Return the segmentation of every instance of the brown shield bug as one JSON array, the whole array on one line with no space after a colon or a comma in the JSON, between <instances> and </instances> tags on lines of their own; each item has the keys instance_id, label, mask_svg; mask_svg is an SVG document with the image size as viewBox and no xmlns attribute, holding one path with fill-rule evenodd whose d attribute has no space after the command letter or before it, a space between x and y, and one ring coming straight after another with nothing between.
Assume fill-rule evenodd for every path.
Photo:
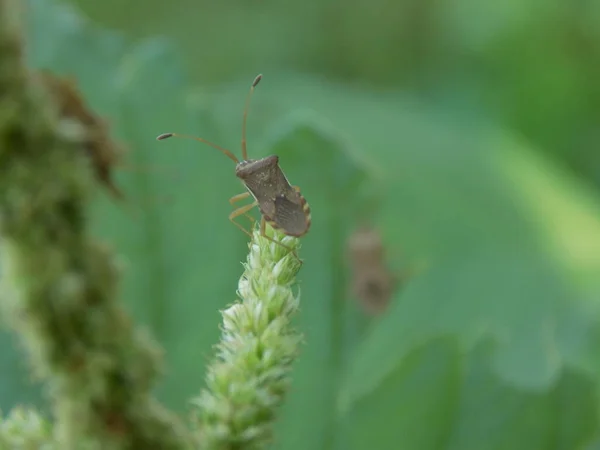
<instances>
[{"instance_id":1,"label":"brown shield bug","mask_svg":"<svg viewBox=\"0 0 600 450\"><path fill-rule=\"evenodd\" d=\"M260 74L254 79L247 97L243 113L241 146L242 154L241 161L230 151L202 138L174 133L165 133L158 136L157 141L173 137L181 137L193 139L207 144L220 151L236 163L235 174L242 182L248 191L234 196L229 201L232 205L251 196L255 198L253 202L233 210L228 219L251 238L253 234L233 219L242 215L246 217L254 224L254 218L247 213L257 205L261 214L260 232L261 236L286 248L291 251L289 247L274 240L265 234L266 222L274 228L289 236L300 237L305 235L309 230L311 223L311 214L309 205L301 194L299 188L290 184L278 163L279 157L275 155L268 156L260 159L248 159L246 140L246 132L247 114L250 100L255 88L262 78Z\"/></svg>"}]
</instances>

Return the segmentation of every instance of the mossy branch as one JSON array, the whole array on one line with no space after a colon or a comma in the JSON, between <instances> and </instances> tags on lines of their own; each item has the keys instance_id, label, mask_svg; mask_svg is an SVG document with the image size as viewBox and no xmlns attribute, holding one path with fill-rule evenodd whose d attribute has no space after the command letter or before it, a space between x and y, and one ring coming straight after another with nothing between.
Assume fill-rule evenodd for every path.
<instances>
[{"instance_id":1,"label":"mossy branch","mask_svg":"<svg viewBox=\"0 0 600 450\"><path fill-rule=\"evenodd\" d=\"M194 402L203 448L211 450L256 449L264 448L272 440L273 426L278 408L282 403L291 381L291 367L298 353L302 337L290 324L299 307L299 297L292 291L301 263L289 250L265 238L256 230L252 239L244 273L240 279L238 289L240 300L222 312L223 318L221 342L216 346L217 353L215 360L209 368L207 376L207 387ZM266 235L297 252L300 240L281 234L268 227Z\"/></svg>"},{"instance_id":2,"label":"mossy branch","mask_svg":"<svg viewBox=\"0 0 600 450\"><path fill-rule=\"evenodd\" d=\"M19 15L22 2L18 0L0 0L0 221L2 269L2 314L7 323L19 333L36 373L44 379L53 402L55 418L55 437L61 449L72 449L88 439L101 441L104 448L186 448L187 433L172 414L159 405L150 394L159 368L158 350L152 340L135 329L116 300L118 270L110 252L88 236L86 210L89 203L93 180L84 148L78 138L59 119L49 99L25 67Z\"/></svg>"}]
</instances>

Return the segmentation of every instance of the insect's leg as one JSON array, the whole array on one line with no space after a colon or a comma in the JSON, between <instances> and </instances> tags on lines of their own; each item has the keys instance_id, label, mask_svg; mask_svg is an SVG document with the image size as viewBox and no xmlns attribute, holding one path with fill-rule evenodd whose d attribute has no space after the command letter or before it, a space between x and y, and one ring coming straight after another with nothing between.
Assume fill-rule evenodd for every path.
<instances>
[{"instance_id":1,"label":"insect's leg","mask_svg":"<svg viewBox=\"0 0 600 450\"><path fill-rule=\"evenodd\" d=\"M293 255L302 265L302 260L300 259L294 250L290 247L282 243L277 241L270 237L266 235L266 220L263 215L261 219L260 228L260 235L270 241L276 244L281 246L286 249L293 254Z\"/></svg>"},{"instance_id":2,"label":"insect's leg","mask_svg":"<svg viewBox=\"0 0 600 450\"><path fill-rule=\"evenodd\" d=\"M239 194L235 195L228 200L233 207L235 203L245 199L249 197L251 193L247 192L246 192ZM246 212L244 215L251 223L251 227L253 228L256 221L256 219L248 214Z\"/></svg>"},{"instance_id":3,"label":"insect's leg","mask_svg":"<svg viewBox=\"0 0 600 450\"><path fill-rule=\"evenodd\" d=\"M252 233L247 230L240 224L234 220L237 216L244 215L253 208L259 204L256 201L252 203L241 207L233 211L229 216L229 220L235 225L242 231L249 236L252 237Z\"/></svg>"},{"instance_id":4,"label":"insect's leg","mask_svg":"<svg viewBox=\"0 0 600 450\"><path fill-rule=\"evenodd\" d=\"M237 202L249 197L250 195L250 193L249 192L245 192L240 194L235 195L229 199L230 204L233 205Z\"/></svg>"}]
</instances>

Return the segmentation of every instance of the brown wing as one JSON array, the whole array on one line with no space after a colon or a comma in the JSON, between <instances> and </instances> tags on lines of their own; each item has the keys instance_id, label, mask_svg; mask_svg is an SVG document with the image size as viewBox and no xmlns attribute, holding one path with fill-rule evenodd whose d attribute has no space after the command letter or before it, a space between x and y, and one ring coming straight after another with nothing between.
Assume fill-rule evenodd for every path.
<instances>
[{"instance_id":1,"label":"brown wing","mask_svg":"<svg viewBox=\"0 0 600 450\"><path fill-rule=\"evenodd\" d=\"M307 233L310 223L307 211L305 211L305 203L302 198L303 197L298 196L300 200L298 203L291 201L288 197L281 195L276 197L274 203L275 211L271 219L275 226L287 235L294 236L301 236Z\"/></svg>"}]
</instances>

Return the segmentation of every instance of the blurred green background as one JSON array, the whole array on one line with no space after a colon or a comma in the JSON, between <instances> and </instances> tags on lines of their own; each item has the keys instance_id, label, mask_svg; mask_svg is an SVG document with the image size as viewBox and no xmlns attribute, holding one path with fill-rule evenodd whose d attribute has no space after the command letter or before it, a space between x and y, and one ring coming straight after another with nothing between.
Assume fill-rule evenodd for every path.
<instances>
[{"instance_id":1,"label":"blurred green background","mask_svg":"<svg viewBox=\"0 0 600 450\"><path fill-rule=\"evenodd\" d=\"M113 124L114 135L130 148L117 182L128 196L130 208L117 204L100 188L92 219L95 231L123 256L123 300L140 325L147 326L164 347L166 374L156 393L164 403L183 413L203 384L204 371L218 337L219 311L233 301L248 239L227 221L229 197L242 191L231 162L209 147L186 140L154 141L156 134L171 131L195 134L239 152L242 108L250 83L258 72L265 76L255 93L249 115L249 150L251 158L276 153L291 182L300 186L313 210L313 228L303 240L301 280L302 312L297 324L307 340L295 369L292 390L280 415L274 449L600 450L600 32L600 1L514 0L503 2L464 0L243 1L29 0L29 61L32 66L76 77L89 103ZM351 292L347 239L364 222L382 234L390 271L412 270L413 275L398 287L386 312L372 318ZM11 334L1 335L0 408L7 409L20 402L44 406L40 387L29 379L26 362Z\"/></svg>"}]
</instances>

